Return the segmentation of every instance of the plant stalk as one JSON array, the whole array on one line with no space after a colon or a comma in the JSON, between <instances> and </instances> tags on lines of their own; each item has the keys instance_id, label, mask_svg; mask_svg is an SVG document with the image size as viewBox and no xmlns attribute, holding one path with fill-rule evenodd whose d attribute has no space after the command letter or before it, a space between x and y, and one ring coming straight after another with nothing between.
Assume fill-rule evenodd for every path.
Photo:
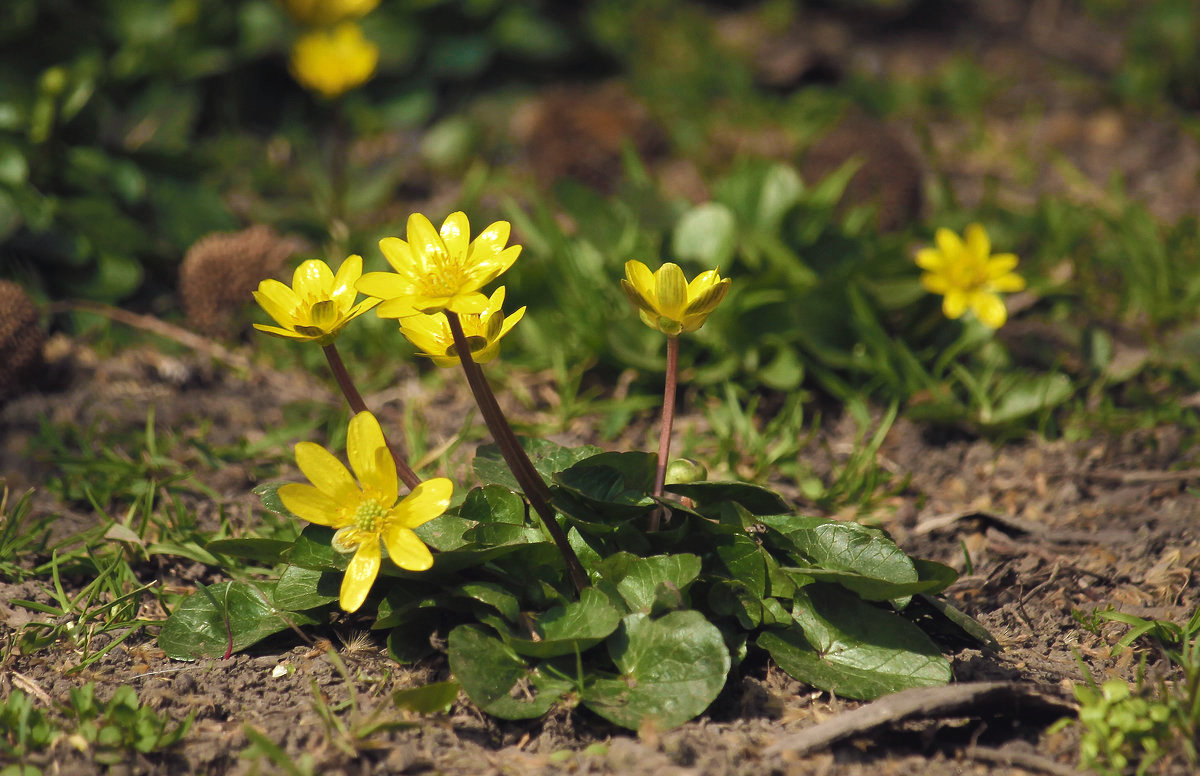
<instances>
[{"instance_id":1,"label":"plant stalk","mask_svg":"<svg viewBox=\"0 0 1200 776\"><path fill-rule=\"evenodd\" d=\"M667 335L667 362L657 464L653 495L657 498L662 498L664 491L666 471L669 457L670 443L676 404L678 361L678 336ZM666 508L660 507L650 514L648 529L652 532L658 530L661 519L666 512Z\"/></svg>"},{"instance_id":2,"label":"plant stalk","mask_svg":"<svg viewBox=\"0 0 1200 776\"><path fill-rule=\"evenodd\" d=\"M334 343L323 345L323 351L337 382L354 413L368 411L364 401L353 383ZM394 460L399 478L410 491L416 488L422 481L411 468L404 457L399 454L385 434L385 443Z\"/></svg>"},{"instance_id":3,"label":"plant stalk","mask_svg":"<svg viewBox=\"0 0 1200 776\"><path fill-rule=\"evenodd\" d=\"M550 491L521 446L503 413L479 365L473 360L468 343L457 314L446 309L445 313L463 371L489 430L507 464L530 503L538 514L562 555L575 588L579 593L589 586L587 574L562 529L557 523L554 510L550 506Z\"/></svg>"}]
</instances>

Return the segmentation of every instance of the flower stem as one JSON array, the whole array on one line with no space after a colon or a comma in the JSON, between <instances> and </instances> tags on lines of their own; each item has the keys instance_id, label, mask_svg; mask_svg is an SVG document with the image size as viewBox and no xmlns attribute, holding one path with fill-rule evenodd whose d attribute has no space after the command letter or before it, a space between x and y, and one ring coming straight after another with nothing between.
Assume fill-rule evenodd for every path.
<instances>
[{"instance_id":1,"label":"flower stem","mask_svg":"<svg viewBox=\"0 0 1200 776\"><path fill-rule=\"evenodd\" d=\"M671 435L675 411L678 364L678 336L667 335L667 362L657 464L653 495L657 498L663 497L665 478L669 455ZM648 529L652 532L658 530L660 521L666 510L660 507L650 514Z\"/></svg>"},{"instance_id":2,"label":"flower stem","mask_svg":"<svg viewBox=\"0 0 1200 776\"><path fill-rule=\"evenodd\" d=\"M550 506L550 491L521 446L500 408L481 368L472 358L470 348L457 314L447 310L446 315L459 359L470 387L490 432L507 464L530 503L538 514L562 555L573 583L579 593L590 585L585 570L556 519L554 510Z\"/></svg>"},{"instance_id":3,"label":"flower stem","mask_svg":"<svg viewBox=\"0 0 1200 776\"><path fill-rule=\"evenodd\" d=\"M334 343L323 346L323 351L337 382L354 413L368 411L364 401L353 383ZM394 460L399 478L411 491L420 484L421 480L411 468L404 457L398 454L389 440L385 438L385 442Z\"/></svg>"}]
</instances>

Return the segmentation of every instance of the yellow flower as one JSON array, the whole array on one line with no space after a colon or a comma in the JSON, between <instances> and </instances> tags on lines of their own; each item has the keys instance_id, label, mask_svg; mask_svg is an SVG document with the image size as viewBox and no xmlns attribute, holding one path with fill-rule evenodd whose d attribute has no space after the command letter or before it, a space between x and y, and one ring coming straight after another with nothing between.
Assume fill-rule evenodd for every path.
<instances>
[{"instance_id":1,"label":"yellow flower","mask_svg":"<svg viewBox=\"0 0 1200 776\"><path fill-rule=\"evenodd\" d=\"M274 279L263 280L253 295L262 308L282 327L254 324L256 329L279 337L303 341L315 341L322 345L330 344L347 322L378 304L378 300L367 298L355 305L357 294L354 285L362 274L362 258L352 254L342 264L335 275L324 261L314 259L303 262L294 272L292 288Z\"/></svg>"},{"instance_id":2,"label":"yellow flower","mask_svg":"<svg viewBox=\"0 0 1200 776\"><path fill-rule=\"evenodd\" d=\"M371 11L379 4L379 0L283 0L283 4L289 15L300 23L310 26L329 26L345 20L362 17Z\"/></svg>"},{"instance_id":3,"label":"yellow flower","mask_svg":"<svg viewBox=\"0 0 1200 776\"><path fill-rule=\"evenodd\" d=\"M340 589L340 606L348 612L356 611L366 598L381 566L381 541L395 565L409 571L425 571L433 565L432 554L412 529L442 514L450 503L453 487L450 479L437 478L424 481L398 503L398 482L394 460L386 445L379 423L370 412L359 412L349 423L347 443L348 459L358 482L336 457L318 444L300 441L295 447L297 465L313 485L287 483L277 492L284 505L296 515L310 522L335 528L332 546L339 552L353 552Z\"/></svg>"},{"instance_id":4,"label":"yellow flower","mask_svg":"<svg viewBox=\"0 0 1200 776\"><path fill-rule=\"evenodd\" d=\"M439 232L423 214L412 214L407 223L407 242L394 237L383 238L378 245L395 272L376 272L365 274L356 286L362 293L385 300L376 311L380 317L403 318L420 313L430 314L445 310L460 314L479 315L486 311L490 300L479 290L506 271L515 261L521 250L519 244L505 248L510 232L510 224L505 221L495 221L472 241L467 216L461 212L455 212L446 218Z\"/></svg>"},{"instance_id":5,"label":"yellow flower","mask_svg":"<svg viewBox=\"0 0 1200 776\"><path fill-rule=\"evenodd\" d=\"M344 22L333 28L310 31L299 37L292 46L290 70L296 81L306 88L331 99L366 82L374 72L379 59L379 48L364 37L361 27L354 22Z\"/></svg>"},{"instance_id":6,"label":"yellow flower","mask_svg":"<svg viewBox=\"0 0 1200 776\"><path fill-rule=\"evenodd\" d=\"M725 297L731 281L727 278L722 279L717 269L704 271L688 284L681 268L673 263L665 263L653 274L641 261L631 260L625 264L626 278L621 280L622 289L638 310L642 321L648 326L671 336L693 331L701 327L709 315Z\"/></svg>"},{"instance_id":7,"label":"yellow flower","mask_svg":"<svg viewBox=\"0 0 1200 776\"><path fill-rule=\"evenodd\" d=\"M949 229L939 228L935 235L936 248L927 248L917 251L916 264L926 271L921 277L921 283L928 292L943 295L943 312L947 318L958 319L969 309L987 327L997 329L1005 323L1008 311L998 293L1021 291L1025 286L1025 280L1013 271L1019 260L1013 253L991 255L989 236L979 223L972 223L966 228L963 239Z\"/></svg>"},{"instance_id":8,"label":"yellow flower","mask_svg":"<svg viewBox=\"0 0 1200 776\"><path fill-rule=\"evenodd\" d=\"M485 310L478 315L470 314L461 316L460 322L469 345L473 360L477 363L486 363L498 356L500 341L522 318L526 310L523 306L507 317L501 312L506 289L502 286L494 291ZM441 367L453 367L460 363L446 316L440 313L433 315L420 314L399 319L402 334L420 350L419 354L430 358Z\"/></svg>"}]
</instances>

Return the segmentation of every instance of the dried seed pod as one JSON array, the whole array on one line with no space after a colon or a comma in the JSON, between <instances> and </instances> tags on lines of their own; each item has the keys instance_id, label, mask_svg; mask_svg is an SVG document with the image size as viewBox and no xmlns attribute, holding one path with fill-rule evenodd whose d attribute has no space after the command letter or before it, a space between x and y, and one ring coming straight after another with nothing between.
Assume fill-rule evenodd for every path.
<instances>
[{"instance_id":1,"label":"dried seed pod","mask_svg":"<svg viewBox=\"0 0 1200 776\"><path fill-rule=\"evenodd\" d=\"M10 281L0 280L0 401L13 397L31 388L43 364L43 353L44 334L39 324L37 307L22 287Z\"/></svg>"},{"instance_id":2,"label":"dried seed pod","mask_svg":"<svg viewBox=\"0 0 1200 776\"><path fill-rule=\"evenodd\" d=\"M282 275L288 259L306 247L299 239L280 235L268 226L258 225L236 232L210 234L195 243L187 252L180 267L178 290L188 324L198 332L211 337L232 338L247 326L247 317L243 310L252 303L252 294L261 280Z\"/></svg>"}]
</instances>

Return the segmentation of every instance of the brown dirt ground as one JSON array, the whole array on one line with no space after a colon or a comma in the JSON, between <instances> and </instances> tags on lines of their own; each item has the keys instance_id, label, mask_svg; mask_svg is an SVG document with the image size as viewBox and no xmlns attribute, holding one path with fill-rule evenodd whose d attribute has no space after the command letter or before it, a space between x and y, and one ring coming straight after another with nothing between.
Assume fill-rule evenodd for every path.
<instances>
[{"instance_id":1,"label":"brown dirt ground","mask_svg":"<svg viewBox=\"0 0 1200 776\"><path fill-rule=\"evenodd\" d=\"M361 712L387 707L389 692L448 676L443 659L397 667L378 644L353 638L363 626L347 618L303 644L291 634L224 661L172 662L156 648L152 631L135 635L85 672L64 675L81 658L70 646L10 657L0 673L0 696L17 686L34 687L61 701L70 688L94 680L102 697L131 684L145 703L177 719L196 711L196 721L185 742L168 753L133 758L107 772L135 774L210 774L274 772L268 761L238 756L249 745L243 726L254 726L296 758L305 753L327 774L421 773L890 774L1011 774L1071 772L1079 744L1070 732L1046 735L1047 720L1020 711L909 723L802 757L763 753L773 742L858 705L804 687L767 663L734 677L708 714L675 730L628 734L580 710L562 710L534 723L500 723L482 716L461 698L449 715L370 737L349 754L313 710L316 693L333 705L348 698L349 689L324 652L331 642L351 670ZM968 649L954 656L956 679L1018 679L1063 697L1079 676L1076 653L1097 678L1135 676L1133 656L1110 657L1109 647L1124 629L1108 626L1097 636L1080 627L1071 614L1112 604L1137 616L1183 622L1200 603L1191 582L1200 564L1199 504L1189 491L1195 455L1172 428L1074 442L1032 440L996 446L984 440L946 437L902 421L890 432L879 463L911 484L873 515L910 553L950 563L964 574L948 595L993 632L1005 649L995 656ZM1088 89L1063 90L1050 75L1065 59L1102 78L1119 56L1120 42L1069 13L1070 3L1034 2L1029 16L1019 13L1022 3L986 2L988 24L965 31L909 30L882 38L833 17L808 29L842 31L841 68L927 72L956 52L971 51L991 70L1011 74L1012 87L986 109L981 128L932 119L924 130L899 128L922 141L926 164L948 176L963 199L977 198L988 180L1016 207L1045 189L1096 197L1114 170L1164 218L1193 211L1200 197L1197 144L1170 120L1117 109ZM160 427L184 436L210 423L213 442L258 438L281 419L281 403L334 397L327 386L305 375L230 370L201 355L173 357L139 349L101 360L81 343L50 342L56 390L17 399L0 409L0 469L14 489L37 485L47 470L26 447L41 418L138 428L153 405ZM418 402L438 439L454 433L469 402L456 387L431 389L406 372L391 392L368 398L386 424L398 422L401 401ZM254 466L196 474L219 494L230 524L242 531L254 522ZM50 600L37 582L0 581L0 643L6 643L30 618L11 598ZM33 762L51 773L88 774L106 771L86 756L62 746ZM140 568L144 580L186 587L207 573L194 563L168 564ZM60 535L94 521L86 506L62 504L39 492L36 509L60 515ZM643 417L621 442L646 446L649 420ZM192 506L211 525L219 506L199 499ZM1084 175L1065 180L1055 158L1068 158ZM832 450L853 440L848 430L829 432ZM465 452L449 474L465 482ZM148 595L143 615L165 616ZM587 436L586 422L570 429L574 442ZM1162 773L1187 773L1178 762L1163 766ZM76 590L87 580L66 580Z\"/></svg>"}]
</instances>

